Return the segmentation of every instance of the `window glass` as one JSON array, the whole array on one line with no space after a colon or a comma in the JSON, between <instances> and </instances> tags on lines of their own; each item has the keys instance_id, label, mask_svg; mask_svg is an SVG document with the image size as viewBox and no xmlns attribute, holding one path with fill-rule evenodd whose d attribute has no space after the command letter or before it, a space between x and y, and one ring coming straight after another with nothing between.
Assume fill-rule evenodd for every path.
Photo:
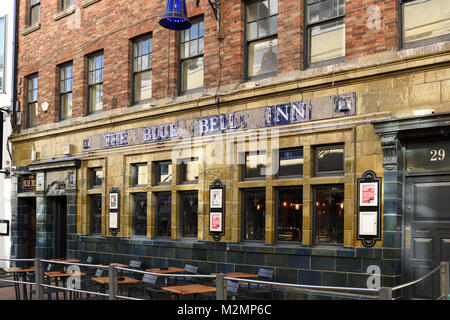
<instances>
[{"instance_id":1,"label":"window glass","mask_svg":"<svg viewBox=\"0 0 450 320\"><path fill-rule=\"evenodd\" d=\"M37 76L33 76L29 78L28 77L27 86L27 100L28 108L27 106L28 118L28 127L32 127L37 125L38 109L38 78Z\"/></svg>"},{"instance_id":2,"label":"window glass","mask_svg":"<svg viewBox=\"0 0 450 320\"><path fill-rule=\"evenodd\" d=\"M314 63L345 57L345 22L344 18L345 12L345 0L308 0L307 12L308 34L307 40L309 41L309 56L308 63Z\"/></svg>"},{"instance_id":3,"label":"window glass","mask_svg":"<svg viewBox=\"0 0 450 320\"><path fill-rule=\"evenodd\" d=\"M204 83L204 65L203 61L204 45L204 21L199 21L192 24L191 28L180 32L180 47L181 69L181 88L182 92L203 87Z\"/></svg>"},{"instance_id":4,"label":"window glass","mask_svg":"<svg viewBox=\"0 0 450 320\"><path fill-rule=\"evenodd\" d=\"M278 218L277 235L278 241L288 241L301 242L302 238L302 204L303 196L301 187L297 187L295 188L284 188L277 190L278 194Z\"/></svg>"},{"instance_id":5,"label":"window glass","mask_svg":"<svg viewBox=\"0 0 450 320\"><path fill-rule=\"evenodd\" d=\"M310 57L311 63L328 60L345 56L345 24L343 19L340 20L315 26L311 28L311 50Z\"/></svg>"},{"instance_id":6,"label":"window glass","mask_svg":"<svg viewBox=\"0 0 450 320\"><path fill-rule=\"evenodd\" d=\"M243 190L242 194L243 210L244 210L243 217L244 232L243 237L244 240L265 240L265 189L250 189L248 190Z\"/></svg>"},{"instance_id":7,"label":"window glass","mask_svg":"<svg viewBox=\"0 0 450 320\"><path fill-rule=\"evenodd\" d=\"M90 174L91 188L98 188L102 186L102 181L103 177L102 170L101 168L93 168L95 169L90 169Z\"/></svg>"},{"instance_id":8,"label":"window glass","mask_svg":"<svg viewBox=\"0 0 450 320\"><path fill-rule=\"evenodd\" d=\"M89 57L89 74L88 78L89 96L89 111L90 113L101 111L103 106L103 62L104 64L103 54L97 54Z\"/></svg>"},{"instance_id":9,"label":"window glass","mask_svg":"<svg viewBox=\"0 0 450 320\"><path fill-rule=\"evenodd\" d=\"M61 10L63 10L67 9L72 6L74 5L74 1L76 0L61 0Z\"/></svg>"},{"instance_id":10,"label":"window glass","mask_svg":"<svg viewBox=\"0 0 450 320\"><path fill-rule=\"evenodd\" d=\"M137 193L132 195L133 203L133 235L138 236L145 236L147 233L147 193Z\"/></svg>"},{"instance_id":11,"label":"window glass","mask_svg":"<svg viewBox=\"0 0 450 320\"><path fill-rule=\"evenodd\" d=\"M151 37L148 37L134 41L134 45L134 98L135 102L143 101L148 100L152 98L152 53L153 41Z\"/></svg>"},{"instance_id":12,"label":"window glass","mask_svg":"<svg viewBox=\"0 0 450 320\"><path fill-rule=\"evenodd\" d=\"M245 155L244 175L244 179L253 178L265 178L265 173L266 161L267 161L265 153L250 153Z\"/></svg>"},{"instance_id":13,"label":"window glass","mask_svg":"<svg viewBox=\"0 0 450 320\"><path fill-rule=\"evenodd\" d=\"M344 203L344 185L335 185L337 186L319 187L315 187L315 239L316 243L321 243L342 244L343 242Z\"/></svg>"},{"instance_id":14,"label":"window glass","mask_svg":"<svg viewBox=\"0 0 450 320\"><path fill-rule=\"evenodd\" d=\"M181 233L182 237L186 237L197 238L198 213L198 191L190 191L188 192L182 192L181 195Z\"/></svg>"},{"instance_id":15,"label":"window glass","mask_svg":"<svg viewBox=\"0 0 450 320\"><path fill-rule=\"evenodd\" d=\"M72 64L71 64L60 67L60 120L67 119L72 117L72 90L73 82L72 84L73 74L73 68Z\"/></svg>"},{"instance_id":16,"label":"window glass","mask_svg":"<svg viewBox=\"0 0 450 320\"><path fill-rule=\"evenodd\" d=\"M278 175L279 177L284 176L303 176L303 149L292 149L290 150L279 150L279 164Z\"/></svg>"},{"instance_id":17,"label":"window glass","mask_svg":"<svg viewBox=\"0 0 450 320\"><path fill-rule=\"evenodd\" d=\"M90 233L93 234L101 234L101 230L102 200L102 195L89 195L90 209Z\"/></svg>"},{"instance_id":18,"label":"window glass","mask_svg":"<svg viewBox=\"0 0 450 320\"><path fill-rule=\"evenodd\" d=\"M156 184L171 184L172 180L172 163L170 162L162 162L160 163L156 163L155 167L156 171Z\"/></svg>"},{"instance_id":19,"label":"window glass","mask_svg":"<svg viewBox=\"0 0 450 320\"><path fill-rule=\"evenodd\" d=\"M324 146L315 148L315 175L338 174L344 174L344 145L336 145L334 146Z\"/></svg>"},{"instance_id":20,"label":"window glass","mask_svg":"<svg viewBox=\"0 0 450 320\"><path fill-rule=\"evenodd\" d=\"M252 77L277 71L277 58L278 44L277 40L278 24L278 1L274 0L267 0L250 3L246 6L246 35L248 56L247 59L247 76Z\"/></svg>"},{"instance_id":21,"label":"window glass","mask_svg":"<svg viewBox=\"0 0 450 320\"><path fill-rule=\"evenodd\" d=\"M193 159L195 160L184 160L182 164L180 165L181 173L181 182L195 182L198 180L199 172L199 166L198 159Z\"/></svg>"},{"instance_id":22,"label":"window glass","mask_svg":"<svg viewBox=\"0 0 450 320\"><path fill-rule=\"evenodd\" d=\"M40 0L30 0L30 26L34 25L40 22Z\"/></svg>"},{"instance_id":23,"label":"window glass","mask_svg":"<svg viewBox=\"0 0 450 320\"><path fill-rule=\"evenodd\" d=\"M147 185L147 165L145 164L137 164L132 166L132 176L133 186L143 186Z\"/></svg>"},{"instance_id":24,"label":"window glass","mask_svg":"<svg viewBox=\"0 0 450 320\"><path fill-rule=\"evenodd\" d=\"M450 6L448 0L430 0L426 1L420 0L408 2L403 3L403 38L405 43L418 41L450 34Z\"/></svg>"},{"instance_id":25,"label":"window glass","mask_svg":"<svg viewBox=\"0 0 450 320\"><path fill-rule=\"evenodd\" d=\"M162 193L157 193L156 196L157 200L156 209L157 218L156 219L156 232L158 237L171 237L171 192L164 192Z\"/></svg>"}]
</instances>

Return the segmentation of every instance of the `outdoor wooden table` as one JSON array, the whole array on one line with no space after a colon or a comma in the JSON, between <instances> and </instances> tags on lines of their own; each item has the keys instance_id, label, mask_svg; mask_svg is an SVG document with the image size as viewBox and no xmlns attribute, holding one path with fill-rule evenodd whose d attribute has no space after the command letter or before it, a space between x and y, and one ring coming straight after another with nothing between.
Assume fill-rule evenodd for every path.
<instances>
[{"instance_id":1,"label":"outdoor wooden table","mask_svg":"<svg viewBox=\"0 0 450 320\"><path fill-rule=\"evenodd\" d=\"M51 272L45 272L44 275L48 277L53 279L55 282L55 286L58 286L58 282L59 278L69 277L74 276L81 276L79 277L86 275L85 273L80 272L76 272L70 273L58 271L55 271ZM63 294L64 300L66 300L66 292L64 289ZM59 292L56 291L56 299L59 300ZM72 292L70 292L70 297L72 297Z\"/></svg>"},{"instance_id":2,"label":"outdoor wooden table","mask_svg":"<svg viewBox=\"0 0 450 320\"><path fill-rule=\"evenodd\" d=\"M4 271L8 273L12 273L14 278L14 281L19 281L19 274L21 277L23 282L27 281L26 280L26 273L29 272L34 272L36 268L32 267L26 268L15 267L13 268L3 268ZM15 282L15 286L16 300L21 300L20 288L20 284ZM28 300L26 285L27 284L23 284L23 286L24 300Z\"/></svg>"},{"instance_id":3,"label":"outdoor wooden table","mask_svg":"<svg viewBox=\"0 0 450 320\"><path fill-rule=\"evenodd\" d=\"M170 286L166 287L162 287L162 289L173 293L177 294L177 298L180 295L186 295L204 293L213 292L217 291L215 287L208 286L200 284L187 284L189 285Z\"/></svg>"},{"instance_id":4,"label":"outdoor wooden table","mask_svg":"<svg viewBox=\"0 0 450 320\"><path fill-rule=\"evenodd\" d=\"M73 263L77 263L81 261L77 259L52 259L49 261L62 262Z\"/></svg>"},{"instance_id":5,"label":"outdoor wooden table","mask_svg":"<svg viewBox=\"0 0 450 320\"><path fill-rule=\"evenodd\" d=\"M125 284L136 284L140 282L141 281L130 277L124 276L125 277L121 277L123 279L121 280L117 280L118 285ZM109 284L109 277L93 277L92 280L103 285L105 289L104 291L106 291L106 285Z\"/></svg>"},{"instance_id":6,"label":"outdoor wooden table","mask_svg":"<svg viewBox=\"0 0 450 320\"><path fill-rule=\"evenodd\" d=\"M161 268L146 269L145 271L154 273L165 274L177 273L182 272L186 272L186 269L182 268L174 267L168 267L167 270L159 269Z\"/></svg>"}]
</instances>

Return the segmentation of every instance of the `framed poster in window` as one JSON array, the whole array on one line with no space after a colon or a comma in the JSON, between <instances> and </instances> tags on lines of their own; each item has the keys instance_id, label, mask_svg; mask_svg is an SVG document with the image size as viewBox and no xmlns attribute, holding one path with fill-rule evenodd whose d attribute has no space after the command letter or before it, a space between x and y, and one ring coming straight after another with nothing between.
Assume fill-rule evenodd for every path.
<instances>
[{"instance_id":1,"label":"framed poster in window","mask_svg":"<svg viewBox=\"0 0 450 320\"><path fill-rule=\"evenodd\" d=\"M212 208L221 209L222 207L222 189L211 189L210 192L210 207Z\"/></svg>"},{"instance_id":2,"label":"framed poster in window","mask_svg":"<svg viewBox=\"0 0 450 320\"><path fill-rule=\"evenodd\" d=\"M225 226L224 228L225 220L225 185L217 178L210 186L210 220L209 233L215 241L220 241L221 237L225 234Z\"/></svg>"},{"instance_id":3,"label":"framed poster in window","mask_svg":"<svg viewBox=\"0 0 450 320\"><path fill-rule=\"evenodd\" d=\"M110 209L118 209L118 193L110 193Z\"/></svg>"},{"instance_id":4,"label":"framed poster in window","mask_svg":"<svg viewBox=\"0 0 450 320\"><path fill-rule=\"evenodd\" d=\"M366 247L372 247L376 241L381 239L381 178L377 177L375 173L369 170L364 173L362 177L358 179L357 183L358 187L358 228L357 239L362 241L362 244Z\"/></svg>"}]
</instances>

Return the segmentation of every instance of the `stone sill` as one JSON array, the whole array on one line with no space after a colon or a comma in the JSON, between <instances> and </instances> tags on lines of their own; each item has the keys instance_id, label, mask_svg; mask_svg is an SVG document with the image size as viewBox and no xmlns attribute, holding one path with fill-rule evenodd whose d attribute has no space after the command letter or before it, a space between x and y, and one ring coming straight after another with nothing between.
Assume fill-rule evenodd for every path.
<instances>
[{"instance_id":1,"label":"stone sill","mask_svg":"<svg viewBox=\"0 0 450 320\"><path fill-rule=\"evenodd\" d=\"M59 20L74 13L75 11L75 6L71 6L63 11L59 12L55 14L54 13L53 20L55 21Z\"/></svg>"},{"instance_id":2,"label":"stone sill","mask_svg":"<svg viewBox=\"0 0 450 320\"><path fill-rule=\"evenodd\" d=\"M25 27L23 30L22 28L21 34L24 36L33 32L40 29L41 25L41 23L37 23L31 26Z\"/></svg>"},{"instance_id":3,"label":"stone sill","mask_svg":"<svg viewBox=\"0 0 450 320\"><path fill-rule=\"evenodd\" d=\"M81 5L84 9L85 8L97 2L102 1L100 0L83 0Z\"/></svg>"}]
</instances>

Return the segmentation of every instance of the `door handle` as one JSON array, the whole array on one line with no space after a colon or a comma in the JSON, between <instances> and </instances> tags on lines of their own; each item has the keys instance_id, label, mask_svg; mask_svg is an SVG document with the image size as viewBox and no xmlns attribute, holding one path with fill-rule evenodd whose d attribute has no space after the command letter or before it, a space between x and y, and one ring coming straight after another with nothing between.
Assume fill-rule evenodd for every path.
<instances>
[{"instance_id":1,"label":"door handle","mask_svg":"<svg viewBox=\"0 0 450 320\"><path fill-rule=\"evenodd\" d=\"M411 226L410 228L409 226L405 228L405 247L406 249L410 249L411 247Z\"/></svg>"}]
</instances>

